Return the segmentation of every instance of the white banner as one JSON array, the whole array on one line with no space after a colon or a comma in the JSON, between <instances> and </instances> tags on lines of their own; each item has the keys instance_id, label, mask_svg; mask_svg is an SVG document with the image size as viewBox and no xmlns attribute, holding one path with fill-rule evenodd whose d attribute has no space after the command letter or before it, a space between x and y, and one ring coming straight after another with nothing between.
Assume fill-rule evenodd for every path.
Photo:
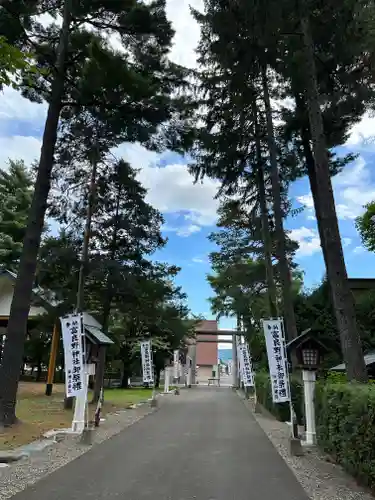
<instances>
[{"instance_id":1,"label":"white banner","mask_svg":"<svg viewBox=\"0 0 375 500\"><path fill-rule=\"evenodd\" d=\"M60 317L64 350L65 370L65 388L67 397L71 397L79 395L85 390L84 383L84 378L83 347L82 343L84 334L83 329L82 314L72 314L61 318Z\"/></svg>"},{"instance_id":2,"label":"white banner","mask_svg":"<svg viewBox=\"0 0 375 500\"><path fill-rule=\"evenodd\" d=\"M280 403L290 401L290 396L289 377L287 361L285 349L285 341L283 333L283 328L282 320L263 320L263 326L266 344L271 382L273 403Z\"/></svg>"},{"instance_id":3,"label":"white banner","mask_svg":"<svg viewBox=\"0 0 375 500\"><path fill-rule=\"evenodd\" d=\"M179 350L174 350L174 378L177 379L178 379L180 375L179 372Z\"/></svg>"},{"instance_id":4,"label":"white banner","mask_svg":"<svg viewBox=\"0 0 375 500\"><path fill-rule=\"evenodd\" d=\"M246 343L241 346L240 356L241 354L241 369L243 381L245 387L254 387L254 378L251 357L249 351L248 345Z\"/></svg>"},{"instance_id":5,"label":"white banner","mask_svg":"<svg viewBox=\"0 0 375 500\"><path fill-rule=\"evenodd\" d=\"M242 350L242 346L240 343L237 348L238 366L240 381L241 383L244 382L243 365Z\"/></svg>"},{"instance_id":6,"label":"white banner","mask_svg":"<svg viewBox=\"0 0 375 500\"><path fill-rule=\"evenodd\" d=\"M154 382L153 363L152 354L151 341L147 340L140 343L141 350L142 368L143 378L143 382L146 383L151 384Z\"/></svg>"}]
</instances>

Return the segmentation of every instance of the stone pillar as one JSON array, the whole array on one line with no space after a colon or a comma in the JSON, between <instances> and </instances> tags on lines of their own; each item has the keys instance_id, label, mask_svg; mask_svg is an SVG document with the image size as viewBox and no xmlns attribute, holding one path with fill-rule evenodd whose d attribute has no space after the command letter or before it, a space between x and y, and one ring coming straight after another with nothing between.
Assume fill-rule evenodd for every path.
<instances>
[{"instance_id":1,"label":"stone pillar","mask_svg":"<svg viewBox=\"0 0 375 500\"><path fill-rule=\"evenodd\" d=\"M306 432L305 445L312 446L316 444L316 426L315 415L314 398L316 378L316 371L303 370L302 374L304 385L305 414L306 422Z\"/></svg>"}]
</instances>

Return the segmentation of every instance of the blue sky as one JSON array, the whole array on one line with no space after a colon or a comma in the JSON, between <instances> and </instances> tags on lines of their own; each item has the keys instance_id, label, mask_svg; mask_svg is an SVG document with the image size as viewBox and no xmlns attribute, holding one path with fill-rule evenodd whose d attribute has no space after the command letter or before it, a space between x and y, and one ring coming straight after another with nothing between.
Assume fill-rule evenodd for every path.
<instances>
[{"instance_id":1,"label":"blue sky","mask_svg":"<svg viewBox=\"0 0 375 500\"><path fill-rule=\"evenodd\" d=\"M187 171L184 158L173 153L166 152L161 155L147 151L138 144L122 144L115 152L118 157L123 157L140 171L139 178L148 189L148 202L163 212L165 218L164 233L169 239L168 246L154 257L182 267L178 281L189 296L189 305L193 313L203 315L208 319L212 319L207 298L212 294L205 277L209 271L208 254L214 249L207 237L215 228L217 202L214 198L218 184L211 179L195 186ZM349 277L375 277L375 257L363 249L354 225L354 218L362 213L364 204L375 199L375 146L371 141L375 124L375 119L367 115L353 129L347 144L340 149L339 153L354 152L361 156L333 180L336 203ZM28 164L39 157L41 136L43 129L46 108L45 104L30 103L12 89L6 89L0 96L0 165L5 165L8 158L23 159ZM310 288L319 284L324 274L324 268L307 179L300 179L290 188L290 195L295 207L305 206L304 212L287 220L286 227L291 231L291 235L301 245L297 255L297 261L305 273L305 287ZM167 0L167 13L176 31L175 42L171 55L174 61L193 68L196 59L194 51L199 35L199 31L189 12L189 4L201 10L203 0ZM234 327L233 320L222 320L221 328Z\"/></svg>"}]
</instances>

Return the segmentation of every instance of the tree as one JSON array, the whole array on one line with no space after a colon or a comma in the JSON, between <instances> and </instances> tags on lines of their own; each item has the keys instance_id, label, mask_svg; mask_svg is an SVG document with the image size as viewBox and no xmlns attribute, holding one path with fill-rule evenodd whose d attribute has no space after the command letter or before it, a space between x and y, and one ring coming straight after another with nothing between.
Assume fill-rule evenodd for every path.
<instances>
[{"instance_id":1,"label":"tree","mask_svg":"<svg viewBox=\"0 0 375 500\"><path fill-rule=\"evenodd\" d=\"M206 0L206 15L196 15L202 25L201 60L204 65L203 80L210 98L204 101L210 112L205 114L211 122L206 135L212 135L205 140L212 150L217 149L219 135L227 140L226 148L232 156L241 148L242 162L227 159L226 165L220 164L226 179L238 177L240 165L243 171L250 153L237 129L248 132L250 112L246 113L255 91L259 110L259 82L263 82L263 94L267 93L264 83L266 76L274 98L288 96L296 100L298 110L295 114L303 141L303 148L309 171L320 234L333 295L344 355L347 362L349 379L365 380L366 375L355 318L353 302L347 280L330 183L331 164L327 146L340 144L345 139L348 127L358 119L373 97L373 88L371 66L366 45L369 31L365 21L367 2L337 2L333 0L323 5L318 2L299 2L300 10L288 1L282 3L271 0L263 3L246 1L214 3ZM280 141L281 125L275 138L277 149L269 149L274 159L278 153L279 172L284 184L305 172L298 163L299 151ZM268 121L267 138L272 147L271 113L266 99L264 103ZM324 152L324 168L315 164ZM330 23L337 26L337 30L321 29ZM320 200L320 182L325 193L324 200ZM307 21L313 28L314 38L309 35ZM248 117L243 119L238 111L240 106ZM206 162L219 157L206 155ZM314 157L309 149L312 138ZM217 125L212 134L213 118ZM275 160L271 164L275 173ZM299 71L302 64L306 71ZM319 143L320 153L316 148Z\"/></svg>"},{"instance_id":2,"label":"tree","mask_svg":"<svg viewBox=\"0 0 375 500\"><path fill-rule=\"evenodd\" d=\"M15 408L20 366L27 327L27 319L50 186L60 116L70 119L78 112L89 112L93 117L109 126L113 123L112 140L139 140L143 143L152 142L152 135L157 133L158 125L177 114L178 105L174 107L171 94L182 79L181 72L168 62L166 55L170 46L173 32L165 14L165 0L158 0L146 5L142 1L108 3L102 2L76 4L69 0L51 5L51 13L61 13L63 21L61 29L54 24L44 29L37 21L30 27L35 31L26 35L32 43L39 72L25 80L23 88L24 94L34 100L47 100L49 104L42 143L41 155L37 172L34 193L29 216L7 330L3 361L0 370L0 422L7 426L15 422ZM89 30L85 30L81 27L88 24L98 30L119 34L126 48L121 54L108 47L102 35ZM128 118L119 120L120 115Z\"/></svg>"},{"instance_id":3,"label":"tree","mask_svg":"<svg viewBox=\"0 0 375 500\"><path fill-rule=\"evenodd\" d=\"M33 194L33 185L32 176L22 161L14 161L10 160L8 169L0 169L0 195L2 202L0 209L0 265L4 268L14 271L17 269L22 249L22 245L26 228L28 215Z\"/></svg>"},{"instance_id":4,"label":"tree","mask_svg":"<svg viewBox=\"0 0 375 500\"><path fill-rule=\"evenodd\" d=\"M375 215L375 202L371 202L364 206L365 211L362 215L357 217L355 223L356 223L356 227L360 235L363 244L369 251L374 252L375 250L375 223L373 219Z\"/></svg>"},{"instance_id":5,"label":"tree","mask_svg":"<svg viewBox=\"0 0 375 500\"><path fill-rule=\"evenodd\" d=\"M324 131L322 113L320 107L316 68L315 63L313 39L311 35L309 19L310 13L303 0L299 1L301 29L303 34L303 48L306 76L305 81L307 106L315 160L315 172L319 195L318 211L323 237L322 243L327 247L325 252L327 271L333 296L334 307L340 333L342 350L347 369L348 380L366 381L367 377L355 312L354 299L349 285L342 247L334 200L329 168L329 161Z\"/></svg>"}]
</instances>

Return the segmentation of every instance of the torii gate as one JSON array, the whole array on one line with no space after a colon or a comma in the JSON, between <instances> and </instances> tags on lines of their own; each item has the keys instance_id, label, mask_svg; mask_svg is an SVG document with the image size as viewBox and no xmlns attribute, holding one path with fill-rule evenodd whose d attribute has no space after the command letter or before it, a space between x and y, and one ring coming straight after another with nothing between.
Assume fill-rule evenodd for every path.
<instances>
[{"instance_id":1,"label":"torii gate","mask_svg":"<svg viewBox=\"0 0 375 500\"><path fill-rule=\"evenodd\" d=\"M200 344L216 344L216 350L210 349L211 350L206 349L207 361L207 365L213 365L217 363L218 356L217 347L219 343L225 343L232 344L232 361L233 359L232 371L233 387L239 387L239 379L237 353L238 339L242 334L242 332L237 330L219 329L216 320L204 320L198 324L195 330L196 332L196 337L193 342L189 346L188 351L188 355L192 361L192 384L196 384L196 366L202 364L199 347ZM219 339L219 336L231 336L233 339ZM197 364L197 357L200 362Z\"/></svg>"}]
</instances>

